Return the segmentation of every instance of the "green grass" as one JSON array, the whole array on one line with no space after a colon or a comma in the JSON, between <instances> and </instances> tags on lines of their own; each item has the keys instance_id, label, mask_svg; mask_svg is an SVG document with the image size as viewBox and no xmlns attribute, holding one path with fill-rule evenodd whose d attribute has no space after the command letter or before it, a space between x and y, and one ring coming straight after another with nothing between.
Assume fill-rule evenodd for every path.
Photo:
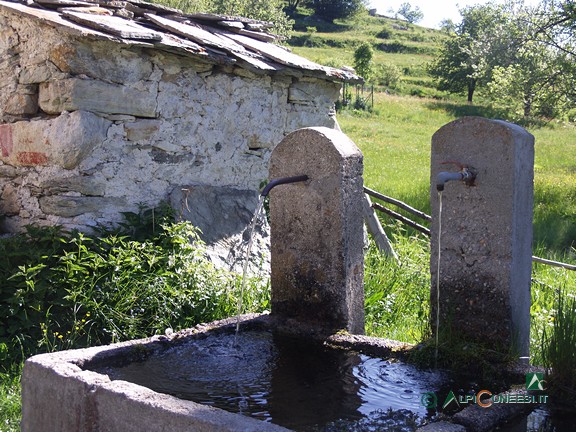
<instances>
[{"instance_id":1,"label":"green grass","mask_svg":"<svg viewBox=\"0 0 576 432\"><path fill-rule=\"evenodd\" d=\"M21 370L20 366L16 366L9 372L0 373L0 431L5 432L15 432L20 431L21 404L20 397L20 374Z\"/></svg>"},{"instance_id":2,"label":"green grass","mask_svg":"<svg viewBox=\"0 0 576 432\"><path fill-rule=\"evenodd\" d=\"M366 334L413 343L421 341L428 333L428 311L430 283L430 274L426 271L429 264L429 258L428 239L421 235L409 235L398 225L389 227L394 234L391 239L394 244L394 248L399 258L398 262L383 255L372 242L365 258L365 271L364 286L365 294Z\"/></svg>"},{"instance_id":3,"label":"green grass","mask_svg":"<svg viewBox=\"0 0 576 432\"><path fill-rule=\"evenodd\" d=\"M365 184L369 187L401 200L425 212L429 212L430 143L432 135L443 125L464 115L479 115L498 119L498 112L482 106L428 99L393 96L380 93L376 95L373 113L344 110L337 117L342 130L360 147L364 155ZM535 187L534 244L543 248L543 255L550 257L569 255L576 244L576 161L570 156L576 153L576 126L559 123L551 123L542 127L526 127L535 137Z\"/></svg>"},{"instance_id":4,"label":"green grass","mask_svg":"<svg viewBox=\"0 0 576 432\"><path fill-rule=\"evenodd\" d=\"M369 43L373 49L373 62L375 71L381 65L395 66L402 73L400 83L387 89L396 94L426 96L429 97L442 97L446 95L435 90L433 80L427 75L426 66L438 51L441 41L447 37L445 33L392 19L362 15L349 20L338 20L334 23L315 21L313 16L296 16L295 30L288 42L293 52L318 63L335 67L354 66L354 51L362 43ZM317 31L306 31L311 28Z\"/></svg>"},{"instance_id":5,"label":"green grass","mask_svg":"<svg viewBox=\"0 0 576 432\"><path fill-rule=\"evenodd\" d=\"M576 160L572 157L576 152L576 128L572 125L560 124L553 127L545 127L531 131L534 135L536 140L535 151L535 212L534 223L536 244L559 250L567 251L571 246L576 248Z\"/></svg>"},{"instance_id":6,"label":"green grass","mask_svg":"<svg viewBox=\"0 0 576 432\"><path fill-rule=\"evenodd\" d=\"M346 110L338 114L338 121L343 131L359 146L364 155L364 181L367 186L429 213L430 151L431 137L441 126L463 115L478 115L498 118L500 113L488 107L444 101L377 94L372 112ZM429 332L427 315L429 308L429 243L410 231L401 230L387 216L381 216L386 230L400 257L400 265L379 255L372 248L367 256L365 284L367 334L418 343ZM539 127L526 127L535 137L535 198L534 231L535 255L572 263L576 263L576 161L569 155L576 154L576 126L553 122ZM531 357L533 364L542 364L542 337L544 328L553 320L555 295L558 289L563 288L569 293L576 294L576 272L540 264L533 264L532 291Z\"/></svg>"},{"instance_id":7,"label":"green grass","mask_svg":"<svg viewBox=\"0 0 576 432\"><path fill-rule=\"evenodd\" d=\"M576 404L576 294L560 290L557 294L554 302L555 312L551 323L543 329L543 348L542 352L543 362L547 372L547 383L555 404L563 406L573 410Z\"/></svg>"}]
</instances>

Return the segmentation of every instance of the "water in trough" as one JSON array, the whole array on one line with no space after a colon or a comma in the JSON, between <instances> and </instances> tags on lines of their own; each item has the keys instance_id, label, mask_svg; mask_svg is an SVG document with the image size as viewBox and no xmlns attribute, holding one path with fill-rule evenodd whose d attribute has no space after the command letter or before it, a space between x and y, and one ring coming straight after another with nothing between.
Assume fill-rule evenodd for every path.
<instances>
[{"instance_id":1,"label":"water in trough","mask_svg":"<svg viewBox=\"0 0 576 432\"><path fill-rule=\"evenodd\" d=\"M421 371L412 366L393 359L383 359L290 337L279 337L268 331L245 331L238 334L216 334L200 340L193 340L172 347L141 362L134 362L122 367L107 367L96 371L109 375L113 379L119 379L142 385L158 392L216 407L301 431L324 430L376 430L385 426L395 430L411 431L426 418L427 410L421 403L422 393L437 389L444 379L440 373Z\"/></svg>"}]
</instances>

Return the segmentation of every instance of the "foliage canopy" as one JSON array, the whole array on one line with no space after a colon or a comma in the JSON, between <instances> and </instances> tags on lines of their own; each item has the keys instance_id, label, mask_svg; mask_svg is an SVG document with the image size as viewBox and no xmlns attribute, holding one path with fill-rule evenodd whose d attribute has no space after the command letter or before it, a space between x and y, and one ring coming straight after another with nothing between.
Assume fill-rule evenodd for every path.
<instances>
[{"instance_id":1,"label":"foliage canopy","mask_svg":"<svg viewBox=\"0 0 576 432\"><path fill-rule=\"evenodd\" d=\"M317 16L329 21L334 21L335 19L348 18L366 9L367 0L311 0L310 6L314 11Z\"/></svg>"},{"instance_id":2,"label":"foliage canopy","mask_svg":"<svg viewBox=\"0 0 576 432\"><path fill-rule=\"evenodd\" d=\"M413 24L418 22L423 19L424 15L419 7L413 7L409 2L403 2L400 6L396 14L405 18L409 23Z\"/></svg>"},{"instance_id":3,"label":"foliage canopy","mask_svg":"<svg viewBox=\"0 0 576 432\"><path fill-rule=\"evenodd\" d=\"M556 117L576 105L576 98L572 83L576 77L574 32L576 15L571 1L558 2L550 1L536 8L525 6L522 1L510 0L502 5L492 4L471 6L461 10L462 21L442 46L440 54L428 67L428 71L437 81L438 89L454 93L466 93L468 102L472 102L476 90L481 87L486 89L493 102L511 109L521 117L539 116Z\"/></svg>"}]
</instances>

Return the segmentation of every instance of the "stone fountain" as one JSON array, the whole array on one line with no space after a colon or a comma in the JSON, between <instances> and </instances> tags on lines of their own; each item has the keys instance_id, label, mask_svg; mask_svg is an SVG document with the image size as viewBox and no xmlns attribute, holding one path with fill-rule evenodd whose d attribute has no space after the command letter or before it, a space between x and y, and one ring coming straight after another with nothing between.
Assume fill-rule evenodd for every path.
<instances>
[{"instance_id":1,"label":"stone fountain","mask_svg":"<svg viewBox=\"0 0 576 432\"><path fill-rule=\"evenodd\" d=\"M240 332L259 331L278 333L388 358L394 350L407 349L407 344L364 336L363 293L363 206L362 153L343 133L328 128L305 128L288 135L275 149L271 157L270 177L274 179L306 175L306 181L276 186L270 193L271 255L271 314L240 316ZM452 123L439 130L432 142L432 188L436 184L438 171L447 167L440 163L449 160L474 165L477 175L474 183L449 182L445 187L445 233L441 240L444 249L439 273L433 273L433 280L440 278L440 310L454 312L454 323L461 323L470 331L509 345L515 342L523 354L527 349L527 313L529 306L530 215L532 158L529 153L533 141L522 129L506 123L473 118ZM204 353L203 343L221 335L233 335L237 320L231 319L202 325L170 335L91 348L38 355L26 360L22 381L22 431L197 431L282 431L283 427L155 391L122 379L113 379L105 371L115 367L145 361L187 344ZM327 400L340 393L350 383L338 385L326 395ZM257 365L259 356L248 353L241 358ZM448 173L442 181L461 178ZM225 354L228 368L235 356ZM266 371L258 367L254 377ZM505 328L504 332L493 331L497 327ZM433 239L432 248L440 249ZM433 212L439 211L433 200ZM353 397L351 404L361 403ZM266 357L266 348L259 352ZM300 399L294 395L294 405Z\"/></svg>"},{"instance_id":2,"label":"stone fountain","mask_svg":"<svg viewBox=\"0 0 576 432\"><path fill-rule=\"evenodd\" d=\"M441 327L472 340L490 343L492 348L504 353L513 353L520 357L528 357L530 321L530 296L532 248L534 137L521 127L507 122L476 117L466 117L450 123L438 130L432 138L430 195L432 211L431 260L432 284L431 303L434 317L439 299ZM438 190L444 186L445 173L457 173L467 169L474 170L475 179L447 182L443 191L442 234L439 240L439 210ZM440 288L439 296L436 290L438 281Z\"/></svg>"}]
</instances>

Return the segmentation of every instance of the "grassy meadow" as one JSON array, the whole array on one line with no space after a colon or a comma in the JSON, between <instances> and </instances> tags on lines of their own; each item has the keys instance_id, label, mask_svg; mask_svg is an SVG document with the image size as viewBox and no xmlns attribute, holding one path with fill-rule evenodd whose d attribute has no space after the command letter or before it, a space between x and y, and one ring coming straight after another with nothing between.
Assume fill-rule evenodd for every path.
<instances>
[{"instance_id":1,"label":"grassy meadow","mask_svg":"<svg viewBox=\"0 0 576 432\"><path fill-rule=\"evenodd\" d=\"M483 115L482 107L459 106L456 102L439 103L435 100L378 93L375 98L375 105L372 112L344 110L338 117L341 128L364 152L364 181L367 186L429 213L430 144L433 133L445 124L459 117L460 110L466 114ZM426 329L429 288L429 255L428 240L422 235L406 229L386 216L381 216L383 223L400 257L400 265L387 258L374 256L377 252L371 250L367 258L366 273L367 333L417 343L426 335ZM576 126L552 123L543 127L528 129L535 137L535 178L534 255L576 264L576 227L576 161L569 156L576 153ZM542 327L552 319L555 294L560 289L576 294L576 272L540 264L533 264L533 324L532 339L534 359L538 361Z\"/></svg>"}]
</instances>

